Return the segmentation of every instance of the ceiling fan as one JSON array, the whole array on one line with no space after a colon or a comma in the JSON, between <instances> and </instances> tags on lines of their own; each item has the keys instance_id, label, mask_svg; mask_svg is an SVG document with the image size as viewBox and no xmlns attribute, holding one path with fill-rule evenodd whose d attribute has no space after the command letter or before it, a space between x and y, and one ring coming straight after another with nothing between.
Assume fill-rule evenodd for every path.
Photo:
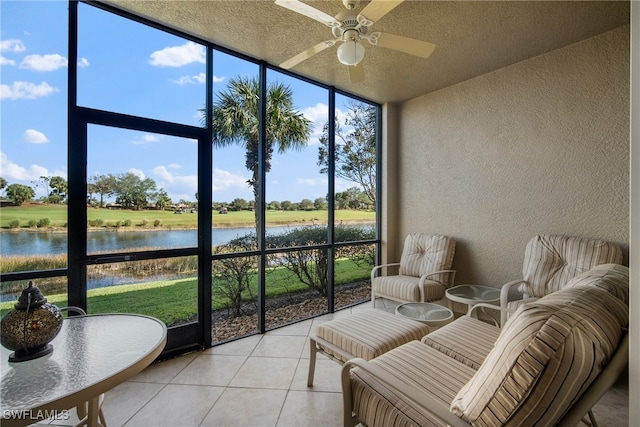
<instances>
[{"instance_id":1,"label":"ceiling fan","mask_svg":"<svg viewBox=\"0 0 640 427\"><path fill-rule=\"evenodd\" d=\"M362 41L367 40L370 44L399 51L424 58L430 56L436 46L431 43L398 35L376 31L371 32L371 26L401 3L404 0L372 0L357 14L353 11L359 4L360 0L341 0L348 11L338 14L335 18L299 0L275 0L275 4L316 20L330 27L334 38L319 43L305 50L280 64L280 67L287 69L291 68L314 55L336 44L341 43L337 50L338 61L348 66L350 83L357 83L364 80L364 70L361 62L364 58L365 50Z\"/></svg>"}]
</instances>

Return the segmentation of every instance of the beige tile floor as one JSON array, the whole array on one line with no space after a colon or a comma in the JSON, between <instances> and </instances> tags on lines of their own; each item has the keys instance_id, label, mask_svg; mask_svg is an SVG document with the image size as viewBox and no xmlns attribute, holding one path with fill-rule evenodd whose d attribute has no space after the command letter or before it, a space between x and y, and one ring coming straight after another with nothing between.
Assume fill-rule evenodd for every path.
<instances>
[{"instance_id":1,"label":"beige tile floor","mask_svg":"<svg viewBox=\"0 0 640 427\"><path fill-rule=\"evenodd\" d=\"M135 377L107 393L103 409L109 427L139 427L270 426L286 427L291 426L340 426L342 422L342 405L340 383L340 366L322 356L318 357L313 388L305 386L309 359L308 334L318 324L372 306L366 303L330 315L326 315L256 336L249 337L205 350L154 364ZM594 410L600 426L628 426L628 388L626 382L620 381L601 401ZM375 307L391 311L395 309L395 303L379 299ZM72 425L73 419L61 423L55 422L49 425Z\"/></svg>"}]
</instances>

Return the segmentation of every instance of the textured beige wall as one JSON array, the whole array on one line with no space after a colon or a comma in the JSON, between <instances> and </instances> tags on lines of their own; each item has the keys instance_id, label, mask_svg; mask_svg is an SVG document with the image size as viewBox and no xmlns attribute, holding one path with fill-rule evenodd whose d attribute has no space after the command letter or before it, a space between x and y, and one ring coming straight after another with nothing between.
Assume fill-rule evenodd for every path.
<instances>
[{"instance_id":1,"label":"textured beige wall","mask_svg":"<svg viewBox=\"0 0 640 427\"><path fill-rule=\"evenodd\" d=\"M634 325L630 330L629 377L629 402L640 402L640 328L636 326L640 324L640 220L640 162L640 27L640 5L636 2L632 2L631 9L632 15L631 46L632 44L631 63L632 74L631 79L631 153L630 228L630 253L629 257L630 275L630 325ZM636 403L629 406L629 426L634 425L640 417L640 408Z\"/></svg>"},{"instance_id":2,"label":"textured beige wall","mask_svg":"<svg viewBox=\"0 0 640 427\"><path fill-rule=\"evenodd\" d=\"M384 220L397 221L394 235L388 235L392 253L398 253L403 236L412 231L452 235L458 242L454 267L459 271L455 282L484 284L498 286L507 281L520 277L525 244L536 233L564 234L606 239L622 245L628 261L629 218L629 25L585 41L539 56L402 104L398 106L398 146L385 148L397 152L397 169L388 171L389 193L393 193L393 204L399 208Z\"/></svg>"}]
</instances>

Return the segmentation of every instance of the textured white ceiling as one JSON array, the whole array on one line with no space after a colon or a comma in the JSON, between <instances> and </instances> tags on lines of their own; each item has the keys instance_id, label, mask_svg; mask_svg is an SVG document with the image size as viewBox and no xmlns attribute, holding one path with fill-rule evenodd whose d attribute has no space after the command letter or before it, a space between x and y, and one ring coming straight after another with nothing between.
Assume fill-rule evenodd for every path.
<instances>
[{"instance_id":1,"label":"textured white ceiling","mask_svg":"<svg viewBox=\"0 0 640 427\"><path fill-rule=\"evenodd\" d=\"M630 3L613 1L428 1L406 0L373 25L372 30L386 32L423 40L436 44L433 54L425 59L365 43L365 82L350 84L346 67L338 63L335 45L292 68L296 73L380 103L404 101L570 44L629 23ZM137 0L112 0L105 3L272 64L277 65L298 53L324 40L332 39L331 29L321 23L276 5L270 0L143 1ZM341 0L305 2L333 17L346 10ZM369 2L362 0L358 11Z\"/></svg>"}]
</instances>

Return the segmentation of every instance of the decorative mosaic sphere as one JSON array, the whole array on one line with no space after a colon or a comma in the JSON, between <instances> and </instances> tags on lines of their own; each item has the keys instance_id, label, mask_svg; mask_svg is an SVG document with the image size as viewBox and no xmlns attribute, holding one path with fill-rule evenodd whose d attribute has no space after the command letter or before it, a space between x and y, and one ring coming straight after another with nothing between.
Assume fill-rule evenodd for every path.
<instances>
[{"instance_id":1,"label":"decorative mosaic sphere","mask_svg":"<svg viewBox=\"0 0 640 427\"><path fill-rule=\"evenodd\" d=\"M30 281L28 287L24 289L13 310L6 314L0 322L0 343L8 349L16 351L10 356L9 361L14 362L29 360L45 355L53 351L53 347L49 344L57 335L62 327L63 317L58 307L49 303L36 286Z\"/></svg>"}]
</instances>

